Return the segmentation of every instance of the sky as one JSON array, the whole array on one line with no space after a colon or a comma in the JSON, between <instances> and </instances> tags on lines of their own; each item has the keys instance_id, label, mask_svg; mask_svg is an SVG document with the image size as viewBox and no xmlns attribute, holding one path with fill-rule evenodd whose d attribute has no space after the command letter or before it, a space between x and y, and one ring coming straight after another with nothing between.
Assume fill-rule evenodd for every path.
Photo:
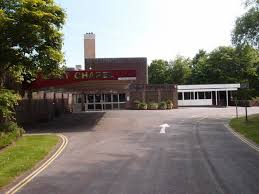
<instances>
[{"instance_id":1,"label":"sky","mask_svg":"<svg viewBox=\"0 0 259 194\"><path fill-rule=\"evenodd\" d=\"M231 45L231 32L233 29L236 18L245 12L242 0L142 0L78 0L74 1L66 0L56 0L57 3L64 8L67 14L67 20L63 29L64 37L64 50L66 61L66 65L72 67L84 64L83 37L86 32L92 32L96 34L96 57L147 57L149 63L154 59L162 59L169 60L178 55L192 58L197 53L199 49L203 49L209 52L219 46L227 46Z\"/></svg>"}]
</instances>

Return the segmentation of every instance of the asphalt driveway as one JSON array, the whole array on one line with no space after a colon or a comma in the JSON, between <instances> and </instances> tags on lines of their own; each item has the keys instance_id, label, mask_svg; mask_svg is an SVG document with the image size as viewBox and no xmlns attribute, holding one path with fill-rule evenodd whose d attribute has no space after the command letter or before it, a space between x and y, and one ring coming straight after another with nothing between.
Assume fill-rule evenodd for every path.
<instances>
[{"instance_id":1,"label":"asphalt driveway","mask_svg":"<svg viewBox=\"0 0 259 194\"><path fill-rule=\"evenodd\" d=\"M67 115L51 123L38 126L36 130L61 132L68 137L69 143L65 151L51 165L17 193L31 193L44 194L57 193L122 194L140 194L205 193L225 193L229 194L246 193L259 193L259 153L243 143L229 132L224 125L235 113L235 108L188 108L168 111L112 111L105 113L88 113ZM169 124L165 134L160 134L160 125L165 123ZM259 108L249 108L249 113L259 112ZM244 110L240 108L240 114Z\"/></svg>"}]
</instances>

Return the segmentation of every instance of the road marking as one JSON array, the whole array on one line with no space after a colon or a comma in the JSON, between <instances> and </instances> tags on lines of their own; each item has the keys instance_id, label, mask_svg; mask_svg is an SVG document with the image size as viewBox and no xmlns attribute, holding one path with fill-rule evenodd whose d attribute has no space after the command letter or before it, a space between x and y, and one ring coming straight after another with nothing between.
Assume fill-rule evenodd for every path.
<instances>
[{"instance_id":1,"label":"road marking","mask_svg":"<svg viewBox=\"0 0 259 194\"><path fill-rule=\"evenodd\" d=\"M224 124L224 125L233 135L237 137L242 141L252 148L258 152L259 152L259 147L252 143L246 138L242 135L234 131L228 124Z\"/></svg>"},{"instance_id":2,"label":"road marking","mask_svg":"<svg viewBox=\"0 0 259 194\"><path fill-rule=\"evenodd\" d=\"M62 143L58 150L45 162L39 168L32 172L32 173L22 180L8 191L7 190L6 194L13 194L20 190L22 188L31 181L40 173L44 170L60 155L67 145L68 144L68 140L64 135L60 134L57 135L62 138Z\"/></svg>"},{"instance_id":3,"label":"road marking","mask_svg":"<svg viewBox=\"0 0 259 194\"><path fill-rule=\"evenodd\" d=\"M167 124L163 124L159 126L161 127L160 134L164 134L165 133L165 129L168 127L169 127L171 126Z\"/></svg>"}]
</instances>

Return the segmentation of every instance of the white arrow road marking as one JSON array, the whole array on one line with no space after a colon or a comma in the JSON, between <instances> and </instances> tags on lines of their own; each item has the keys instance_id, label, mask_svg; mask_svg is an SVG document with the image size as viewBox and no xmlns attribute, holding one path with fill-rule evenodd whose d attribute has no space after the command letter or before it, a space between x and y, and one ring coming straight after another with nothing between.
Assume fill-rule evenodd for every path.
<instances>
[{"instance_id":1,"label":"white arrow road marking","mask_svg":"<svg viewBox=\"0 0 259 194\"><path fill-rule=\"evenodd\" d=\"M159 126L161 127L160 134L164 134L165 133L165 129L168 127L169 127L171 126L167 124L163 124Z\"/></svg>"}]
</instances>

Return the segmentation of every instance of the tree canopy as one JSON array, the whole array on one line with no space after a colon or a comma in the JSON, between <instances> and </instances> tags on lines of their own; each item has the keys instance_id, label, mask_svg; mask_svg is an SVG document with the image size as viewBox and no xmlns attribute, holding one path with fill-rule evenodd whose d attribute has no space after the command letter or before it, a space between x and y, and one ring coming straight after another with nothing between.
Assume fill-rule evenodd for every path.
<instances>
[{"instance_id":1,"label":"tree canopy","mask_svg":"<svg viewBox=\"0 0 259 194\"><path fill-rule=\"evenodd\" d=\"M42 72L46 74L58 74L62 69L61 67L64 62L64 57L62 52L63 40L63 35L61 31L64 23L66 15L63 9L54 2L54 0L0 0L0 99L2 99L2 103L0 105L0 123L3 117L10 118L10 114L14 111L13 106L19 98L11 89L18 90L17 85L12 83L20 83L25 80L30 81L38 72Z\"/></svg>"},{"instance_id":2,"label":"tree canopy","mask_svg":"<svg viewBox=\"0 0 259 194\"><path fill-rule=\"evenodd\" d=\"M60 69L60 65L64 62L63 54L61 50L63 43L61 30L65 20L65 14L62 8L55 4L53 0L0 0L0 74L2 78L7 73L10 75L17 75L14 77L18 81L22 80L24 74L32 74L36 72L41 71L48 73L56 71Z\"/></svg>"},{"instance_id":3,"label":"tree canopy","mask_svg":"<svg viewBox=\"0 0 259 194\"><path fill-rule=\"evenodd\" d=\"M259 49L259 0L247 0L246 3L247 12L236 20L235 28L234 29L232 35L232 40L235 45L249 44L249 45L253 46L258 49Z\"/></svg>"},{"instance_id":4,"label":"tree canopy","mask_svg":"<svg viewBox=\"0 0 259 194\"><path fill-rule=\"evenodd\" d=\"M239 83L249 83L251 90L253 90L253 95L259 95L259 51L247 45L246 46L232 47L219 47L208 53L202 50L199 51L192 60L179 56L169 62L162 60L154 60L151 64L149 68L149 82L152 84L159 84L163 83L172 84L216 84Z\"/></svg>"}]
</instances>

